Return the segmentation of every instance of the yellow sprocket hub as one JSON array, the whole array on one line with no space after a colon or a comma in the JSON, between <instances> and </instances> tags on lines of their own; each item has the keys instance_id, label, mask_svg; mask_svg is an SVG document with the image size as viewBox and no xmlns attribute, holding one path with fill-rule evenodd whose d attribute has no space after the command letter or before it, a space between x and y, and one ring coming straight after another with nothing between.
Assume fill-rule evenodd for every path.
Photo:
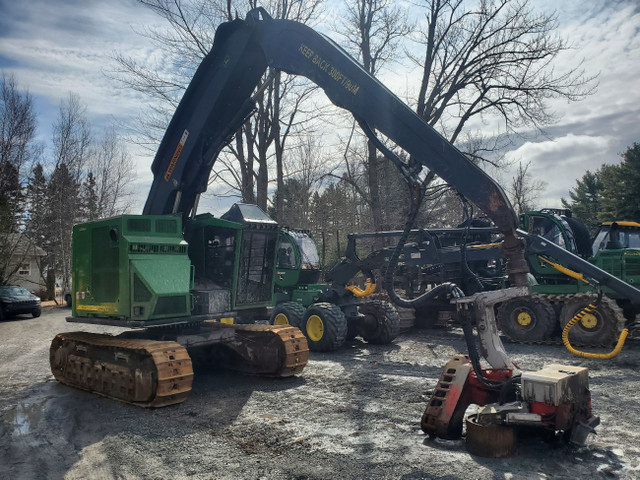
<instances>
[{"instance_id":1,"label":"yellow sprocket hub","mask_svg":"<svg viewBox=\"0 0 640 480\"><path fill-rule=\"evenodd\" d=\"M596 327L598 324L598 320L597 316L593 314L587 313L582 318L580 322L583 327L588 329L592 329Z\"/></svg>"},{"instance_id":2,"label":"yellow sprocket hub","mask_svg":"<svg viewBox=\"0 0 640 480\"><path fill-rule=\"evenodd\" d=\"M276 325L289 325L290 323L287 316L283 313L278 313L275 318L273 324Z\"/></svg>"},{"instance_id":3,"label":"yellow sprocket hub","mask_svg":"<svg viewBox=\"0 0 640 480\"><path fill-rule=\"evenodd\" d=\"M532 319L531 315L527 312L520 312L517 316L517 321L519 325L524 326L528 326L532 323Z\"/></svg>"}]
</instances>

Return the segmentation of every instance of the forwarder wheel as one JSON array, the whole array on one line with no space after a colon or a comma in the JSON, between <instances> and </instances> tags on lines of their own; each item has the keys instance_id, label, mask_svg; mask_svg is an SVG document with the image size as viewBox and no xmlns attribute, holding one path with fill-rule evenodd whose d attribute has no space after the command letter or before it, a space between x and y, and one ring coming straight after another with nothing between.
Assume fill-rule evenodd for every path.
<instances>
[{"instance_id":1,"label":"forwarder wheel","mask_svg":"<svg viewBox=\"0 0 640 480\"><path fill-rule=\"evenodd\" d=\"M555 312L550 303L543 299L519 298L515 298L504 303L500 308L498 314L498 323L502 333L512 340L518 342L538 342L546 340L553 334L556 324L556 317Z\"/></svg>"},{"instance_id":2,"label":"forwarder wheel","mask_svg":"<svg viewBox=\"0 0 640 480\"><path fill-rule=\"evenodd\" d=\"M385 301L376 300L358 306L359 311L364 317L362 324L362 334L364 339L368 342L374 344L389 344L399 333L399 316L397 311L394 306Z\"/></svg>"},{"instance_id":3,"label":"forwarder wheel","mask_svg":"<svg viewBox=\"0 0 640 480\"><path fill-rule=\"evenodd\" d=\"M308 343L310 351L326 352L336 350L344 344L347 333L347 321L341 309L337 306L333 304L324 302L311 305L306 311L303 317L303 321L300 328L308 339Z\"/></svg>"},{"instance_id":4,"label":"forwarder wheel","mask_svg":"<svg viewBox=\"0 0 640 480\"><path fill-rule=\"evenodd\" d=\"M617 340L617 319L615 311L605 297L595 311L586 314L573 326L569 332L569 341L576 344L600 346L608 346ZM560 313L560 321L562 330L572 318L592 302L595 302L595 297L586 297L582 296L581 298L574 298L566 302L563 306Z\"/></svg>"},{"instance_id":5,"label":"forwarder wheel","mask_svg":"<svg viewBox=\"0 0 640 480\"><path fill-rule=\"evenodd\" d=\"M270 323L274 325L289 325L297 327L300 327L305 311L305 307L296 302L284 302L275 306L270 317Z\"/></svg>"}]
</instances>

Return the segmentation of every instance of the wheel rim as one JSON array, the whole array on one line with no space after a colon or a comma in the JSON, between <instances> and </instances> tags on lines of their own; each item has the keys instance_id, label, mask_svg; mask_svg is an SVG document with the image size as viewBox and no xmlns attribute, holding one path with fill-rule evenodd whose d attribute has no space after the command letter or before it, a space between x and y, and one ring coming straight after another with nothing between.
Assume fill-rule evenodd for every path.
<instances>
[{"instance_id":1,"label":"wheel rim","mask_svg":"<svg viewBox=\"0 0 640 480\"><path fill-rule=\"evenodd\" d=\"M283 313L278 313L275 318L273 324L276 325L288 325L290 324L287 316Z\"/></svg>"},{"instance_id":2,"label":"wheel rim","mask_svg":"<svg viewBox=\"0 0 640 480\"><path fill-rule=\"evenodd\" d=\"M322 319L317 315L311 315L307 320L306 328L309 339L316 342L321 340L323 336L324 332L324 325Z\"/></svg>"},{"instance_id":3,"label":"wheel rim","mask_svg":"<svg viewBox=\"0 0 640 480\"><path fill-rule=\"evenodd\" d=\"M525 327L530 325L532 323L532 319L531 315L527 312L523 311L517 314L517 323L521 326Z\"/></svg>"},{"instance_id":4,"label":"wheel rim","mask_svg":"<svg viewBox=\"0 0 640 480\"><path fill-rule=\"evenodd\" d=\"M592 314L585 314L582 318L580 322L581 326L586 329L591 330L595 329L598 325L598 318L596 315Z\"/></svg>"},{"instance_id":5,"label":"wheel rim","mask_svg":"<svg viewBox=\"0 0 640 480\"><path fill-rule=\"evenodd\" d=\"M520 307L515 309L512 315L512 323L520 330L528 331L533 328L535 328L536 320L535 313L525 306Z\"/></svg>"}]
</instances>

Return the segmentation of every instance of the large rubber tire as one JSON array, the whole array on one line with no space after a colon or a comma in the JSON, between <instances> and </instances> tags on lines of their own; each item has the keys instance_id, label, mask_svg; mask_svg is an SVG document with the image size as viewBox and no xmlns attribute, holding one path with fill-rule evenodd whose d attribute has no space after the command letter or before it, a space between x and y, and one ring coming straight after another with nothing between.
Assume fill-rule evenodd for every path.
<instances>
[{"instance_id":1,"label":"large rubber tire","mask_svg":"<svg viewBox=\"0 0 640 480\"><path fill-rule=\"evenodd\" d=\"M358 306L360 313L365 317L362 322L362 336L368 342L374 344L388 344L399 334L400 328L399 316L397 311L393 305L385 301L376 300Z\"/></svg>"},{"instance_id":2,"label":"large rubber tire","mask_svg":"<svg viewBox=\"0 0 640 480\"><path fill-rule=\"evenodd\" d=\"M614 309L609 303L605 297L597 309L597 310L590 314L585 315L582 320L576 323L569 332L569 342L577 344L599 346L608 346L612 344L617 340L618 333L618 321L616 313ZM595 301L594 297L588 297L580 296L572 299L566 302L563 306L560 313L560 324L563 329L572 318L590 303Z\"/></svg>"},{"instance_id":3,"label":"large rubber tire","mask_svg":"<svg viewBox=\"0 0 640 480\"><path fill-rule=\"evenodd\" d=\"M275 306L270 317L270 323L273 325L290 325L299 328L306 310L304 306L296 302L284 302Z\"/></svg>"},{"instance_id":4,"label":"large rubber tire","mask_svg":"<svg viewBox=\"0 0 640 480\"><path fill-rule=\"evenodd\" d=\"M306 311L300 328L308 339L308 346L311 351L326 352L335 350L339 348L344 344L347 334L347 321L344 314L340 308L334 304L322 302L311 305Z\"/></svg>"},{"instance_id":5,"label":"large rubber tire","mask_svg":"<svg viewBox=\"0 0 640 480\"><path fill-rule=\"evenodd\" d=\"M71 294L67 293L66 295L65 293L64 299L66 306L70 308L72 307L72 298Z\"/></svg>"},{"instance_id":6,"label":"large rubber tire","mask_svg":"<svg viewBox=\"0 0 640 480\"><path fill-rule=\"evenodd\" d=\"M33 318L35 318L40 317L41 313L41 308L40 308L33 310L32 313Z\"/></svg>"},{"instance_id":7,"label":"large rubber tire","mask_svg":"<svg viewBox=\"0 0 640 480\"><path fill-rule=\"evenodd\" d=\"M514 298L502 304L498 311L498 324L503 334L513 341L520 342L538 342L547 340L553 335L557 324L555 311L549 302L543 299L535 299L528 297L523 298Z\"/></svg>"}]
</instances>

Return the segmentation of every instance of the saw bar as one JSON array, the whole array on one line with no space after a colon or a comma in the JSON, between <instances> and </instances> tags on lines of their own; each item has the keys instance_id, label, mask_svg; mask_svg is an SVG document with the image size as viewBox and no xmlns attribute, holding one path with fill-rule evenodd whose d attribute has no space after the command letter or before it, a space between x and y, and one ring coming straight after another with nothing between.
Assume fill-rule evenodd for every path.
<instances>
[{"instance_id":1,"label":"saw bar","mask_svg":"<svg viewBox=\"0 0 640 480\"><path fill-rule=\"evenodd\" d=\"M176 342L133 339L121 339L107 335L82 332L60 333L53 339L50 350L50 362L53 375L59 381L67 385L138 406L149 407L160 407L183 402L191 389L193 374L191 360L185 348Z\"/></svg>"}]
</instances>

